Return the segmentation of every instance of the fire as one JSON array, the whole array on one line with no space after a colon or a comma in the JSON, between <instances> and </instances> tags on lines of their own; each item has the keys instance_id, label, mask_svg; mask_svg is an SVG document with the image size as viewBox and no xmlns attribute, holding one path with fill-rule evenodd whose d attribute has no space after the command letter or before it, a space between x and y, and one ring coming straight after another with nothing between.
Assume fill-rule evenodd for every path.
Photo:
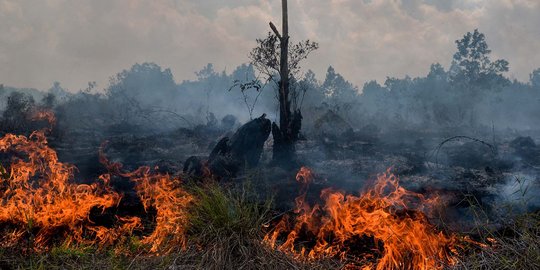
<instances>
[{"instance_id":1,"label":"fire","mask_svg":"<svg viewBox=\"0 0 540 270\"><path fill-rule=\"evenodd\" d=\"M137 226L139 220L135 219L123 222L122 226L111 228L94 225L90 218L90 211L95 208L103 211L118 204L121 196L110 189L106 178L100 178L100 182L96 182L92 184L76 184L71 181L75 167L58 161L55 151L48 147L46 138L43 131L36 131L28 137L9 134L0 139L0 152L5 152L13 153L12 161L8 171L0 180L0 191L2 195L2 200L0 206L0 223L7 224L13 224L19 228L6 237L11 241L4 241L2 245L10 245L20 240L23 236L35 233L33 243L36 249L44 248L53 237L63 237L68 244L76 242L90 244L97 243L104 245L112 243L120 234L130 231Z\"/></svg>"},{"instance_id":2,"label":"fire","mask_svg":"<svg viewBox=\"0 0 540 270\"><path fill-rule=\"evenodd\" d=\"M131 172L122 171L122 164L109 161L100 148L100 160L110 171L91 184L78 184L73 180L75 167L59 161L56 152L48 146L44 130L34 132L29 136L8 134L0 139L0 152L10 155L10 166L0 167L0 222L3 226L4 235L0 237L0 246L11 246L24 239L32 243L32 247L37 250L46 249L53 241L62 240L67 245L83 243L102 247L115 243L121 238L143 228L141 218L136 216L117 216L114 225L102 226L92 220L91 214L98 210L102 213L119 205L122 195L112 189L109 183L113 176L128 178L135 183L134 189L146 211L152 209L156 211L155 224L151 233L142 236L141 243L149 247L149 252L162 254L187 247L186 226L189 222L188 210L195 198L182 188L182 181L167 174L157 173L145 166ZM295 220L285 217L265 236L264 241L272 247L299 257L314 259L329 257L345 259L353 262L350 266L365 269L437 269L454 262L456 237L439 232L428 220L428 214L438 202L438 197L426 198L420 194L408 191L399 185L397 177L389 173L379 175L373 187L359 196L349 195L330 189L322 190L321 197L325 204L311 207L306 201L308 187L315 177L309 168L302 167L295 178L300 185L301 195L296 198ZM54 114L44 112L36 114L36 119L47 120L54 126Z\"/></svg>"},{"instance_id":3,"label":"fire","mask_svg":"<svg viewBox=\"0 0 540 270\"><path fill-rule=\"evenodd\" d=\"M136 187L137 193L141 199L146 210L153 206L157 210L156 227L151 235L144 237L141 243L151 245L151 252L156 252L162 249L166 254L177 247L182 248L186 248L185 227L188 222L188 216L187 209L193 199L191 195L179 187L180 179L170 179L169 175L149 174L149 167L143 167L138 170L132 180L136 182Z\"/></svg>"},{"instance_id":4,"label":"fire","mask_svg":"<svg viewBox=\"0 0 540 270\"><path fill-rule=\"evenodd\" d=\"M185 227L188 222L188 208L193 200L192 196L180 187L181 180L172 178L166 174L152 173L150 168L146 166L141 167L133 172L122 172L122 164L109 161L103 154L103 145L100 154L100 160L109 170L113 174L128 178L135 182L135 189L145 209L148 210L153 207L157 210L156 224L153 232L142 239L141 243L151 245L150 252L160 252L167 253L177 248L185 248L186 244L185 231Z\"/></svg>"},{"instance_id":5,"label":"fire","mask_svg":"<svg viewBox=\"0 0 540 270\"><path fill-rule=\"evenodd\" d=\"M45 134L48 129L33 132L30 136L8 134L0 139L0 152L9 154L11 158L10 166L0 166L0 222L5 230L14 229L0 237L0 246L11 246L25 239L29 239L35 250L46 249L54 240L63 240L65 245L78 244L86 244L102 247L115 243L124 235L131 235L133 231L142 229L141 219L135 216L117 217L114 225L109 227L97 225L91 219L91 212L97 210L104 211L118 206L122 196L109 186L111 173L130 178L135 184L135 190L146 210L153 208L157 210L155 227L151 234L143 237L141 243L148 245L151 252L161 252L166 253L177 247L183 248L186 244L184 227L187 223L187 209L192 199L191 195L182 189L180 179L173 179L167 175L152 173L149 167L142 167L133 172L125 173L121 172L121 164L110 162L101 156L102 161L113 172L99 176L99 180L89 184L78 184L73 181L75 167L59 161L56 152L48 146ZM54 115L50 112L38 112L33 119L49 121L50 126L54 126Z\"/></svg>"},{"instance_id":6,"label":"fire","mask_svg":"<svg viewBox=\"0 0 540 270\"><path fill-rule=\"evenodd\" d=\"M55 125L56 123L56 118L53 111L46 109L42 109L44 110L37 110L33 113L31 118L33 121L37 121L44 120L48 122L51 127Z\"/></svg>"},{"instance_id":7,"label":"fire","mask_svg":"<svg viewBox=\"0 0 540 270\"><path fill-rule=\"evenodd\" d=\"M310 169L304 166L302 166L298 172L296 176L296 181L305 185L306 185L312 182L314 177Z\"/></svg>"},{"instance_id":8,"label":"fire","mask_svg":"<svg viewBox=\"0 0 540 270\"><path fill-rule=\"evenodd\" d=\"M299 257L314 259L326 257L336 257L355 262L349 265L365 269L440 269L454 261L456 238L437 231L424 213L438 201L434 199L426 199L423 195L408 191L399 185L397 177L387 172L378 176L375 185L360 196L347 195L342 192L326 189L320 193L325 205L310 207L305 201L305 191L296 199L295 218L291 225L288 217L284 217L272 231L263 239L272 247ZM308 168L303 167L297 175L297 179L305 179L312 175ZM286 235L285 242L278 244L279 235ZM363 247L368 243L370 247Z\"/></svg>"}]
</instances>

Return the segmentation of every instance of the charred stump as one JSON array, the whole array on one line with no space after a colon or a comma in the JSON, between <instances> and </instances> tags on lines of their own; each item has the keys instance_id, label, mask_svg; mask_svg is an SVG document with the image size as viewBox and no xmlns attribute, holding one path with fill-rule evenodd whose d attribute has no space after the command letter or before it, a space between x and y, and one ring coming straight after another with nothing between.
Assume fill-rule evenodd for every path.
<instances>
[{"instance_id":1,"label":"charred stump","mask_svg":"<svg viewBox=\"0 0 540 270\"><path fill-rule=\"evenodd\" d=\"M272 134L274 142L273 147L273 162L277 165L292 165L295 160L295 142L299 140L300 136L300 133L302 117L300 110L296 110L293 114L290 121L286 126L286 130L281 128L275 123L272 124Z\"/></svg>"},{"instance_id":2,"label":"charred stump","mask_svg":"<svg viewBox=\"0 0 540 270\"><path fill-rule=\"evenodd\" d=\"M211 152L207 160L202 159L195 157L188 158L184 164L184 173L199 176L204 176L205 170L208 170L211 174L220 178L225 177L234 177L242 168L253 168L257 166L260 160L264 145L269 136L271 128L271 122L267 119L265 113L261 116L241 126L231 138L225 137L218 142Z\"/></svg>"}]
</instances>

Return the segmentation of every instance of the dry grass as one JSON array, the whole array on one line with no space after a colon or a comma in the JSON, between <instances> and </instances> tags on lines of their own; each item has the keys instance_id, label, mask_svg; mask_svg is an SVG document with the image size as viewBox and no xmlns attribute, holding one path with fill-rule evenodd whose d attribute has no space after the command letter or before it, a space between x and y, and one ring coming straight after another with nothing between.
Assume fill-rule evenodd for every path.
<instances>
[{"instance_id":1,"label":"dry grass","mask_svg":"<svg viewBox=\"0 0 540 270\"><path fill-rule=\"evenodd\" d=\"M516 176L514 186L516 190L512 193L516 198L512 201L499 206L501 214L497 216L487 214L474 197L469 201L476 220L476 229L475 234L488 246L483 248L473 250L461 257L459 263L451 269L461 270L476 269L488 270L523 269L540 269L540 212L535 212L523 213L523 209L528 209L530 196L528 196L531 191L527 182ZM496 226L487 223L487 220L491 220Z\"/></svg>"},{"instance_id":2,"label":"dry grass","mask_svg":"<svg viewBox=\"0 0 540 270\"><path fill-rule=\"evenodd\" d=\"M60 244L46 252L39 253L20 250L16 248L0 249L0 269L187 269L339 269L340 263L331 261L317 262L302 262L294 259L288 255L271 249L266 245L262 243L263 234L261 228L271 219L271 200L267 200L262 204L246 184L236 188L223 188L214 183L201 186L192 186L188 190L198 198L190 212L188 228L188 248L180 252L158 256L147 253L148 247L143 246L133 237L105 250L97 250L92 247L70 247Z\"/></svg>"},{"instance_id":3,"label":"dry grass","mask_svg":"<svg viewBox=\"0 0 540 270\"><path fill-rule=\"evenodd\" d=\"M486 248L479 249L462 257L457 265L453 269L465 270L468 269L498 270L509 269L540 269L540 214L536 213L529 213L521 216L515 219L507 226L503 229L492 233L488 228L483 232L484 238L490 245ZM490 241L487 239L494 239Z\"/></svg>"},{"instance_id":4,"label":"dry grass","mask_svg":"<svg viewBox=\"0 0 540 270\"><path fill-rule=\"evenodd\" d=\"M311 262L297 260L286 254L271 249L262 242L263 233L261 229L268 223L272 216L271 201L258 199L246 184L235 188L223 188L216 184L207 184L203 186L193 186L188 189L198 199L190 211L188 230L188 246L186 250L168 255L152 255L147 252L148 248L140 244L135 236L105 250L98 250L89 246L67 246L60 244L46 252L28 252L18 248L0 249L0 269L172 269L342 269L343 263L333 260ZM540 214L527 214L514 219L501 230L494 231L485 226L477 233L482 241L489 242L487 238L493 238L495 243L486 248L471 248L459 260L458 264L450 268L455 270L470 269L540 269Z\"/></svg>"}]
</instances>

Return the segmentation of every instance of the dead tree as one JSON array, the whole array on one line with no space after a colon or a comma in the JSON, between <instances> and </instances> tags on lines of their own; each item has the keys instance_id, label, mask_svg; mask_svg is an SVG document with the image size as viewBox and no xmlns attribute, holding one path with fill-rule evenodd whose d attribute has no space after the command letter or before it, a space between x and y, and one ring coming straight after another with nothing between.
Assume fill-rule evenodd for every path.
<instances>
[{"instance_id":1,"label":"dead tree","mask_svg":"<svg viewBox=\"0 0 540 270\"><path fill-rule=\"evenodd\" d=\"M299 71L299 62L307 57L310 53L318 48L318 44L309 40L301 42L297 44L289 45L288 16L287 0L282 0L282 29L281 34L272 22L268 23L273 33L269 33L268 38L261 40L257 40L258 46L251 52L250 57L254 66L271 80L277 83L278 89L277 97L279 104L279 125L275 123L272 124L272 133L274 141L273 150L273 158L274 162L285 164L290 164L294 160L295 152L295 141L298 139L301 126L302 115L299 108L295 108L291 109L291 80ZM279 74L279 81L274 80L276 72Z\"/></svg>"},{"instance_id":2,"label":"dead tree","mask_svg":"<svg viewBox=\"0 0 540 270\"><path fill-rule=\"evenodd\" d=\"M289 41L288 28L288 15L287 0L282 0L282 36L272 22L270 22L270 26L280 41L280 71L279 94L280 116L280 123L279 127L274 123L272 127L272 134L274 139L273 156L274 161L289 161L293 159L294 151L294 137L298 136L292 133L292 121L289 97L289 83L288 60L288 45Z\"/></svg>"}]
</instances>

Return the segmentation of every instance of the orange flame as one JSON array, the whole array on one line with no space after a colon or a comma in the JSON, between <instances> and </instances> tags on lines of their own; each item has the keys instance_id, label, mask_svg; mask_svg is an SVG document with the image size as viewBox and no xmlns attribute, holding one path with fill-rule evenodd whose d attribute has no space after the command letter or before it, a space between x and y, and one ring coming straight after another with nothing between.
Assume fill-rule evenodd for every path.
<instances>
[{"instance_id":1,"label":"orange flame","mask_svg":"<svg viewBox=\"0 0 540 270\"><path fill-rule=\"evenodd\" d=\"M34 121L39 121L44 120L48 122L51 127L55 125L56 123L56 118L53 111L52 111L48 109L44 109L42 110L36 110L33 114L31 118Z\"/></svg>"},{"instance_id":2,"label":"orange flame","mask_svg":"<svg viewBox=\"0 0 540 270\"><path fill-rule=\"evenodd\" d=\"M361 196L347 195L341 192L328 189L322 190L321 197L324 202L323 208L317 205L310 207L304 200L306 194L302 194L296 199L295 219L290 227L288 217L284 217L277 225L275 229L266 235L264 241L272 247L299 257L314 259L325 257L337 257L354 261L354 265L359 265L365 269L441 269L444 265L454 263L454 247L456 243L456 237L437 232L424 213L436 200L428 200L422 195L406 190L399 185L397 177L387 172L378 176L375 185ZM364 251L359 243L357 249L354 243L368 237L374 246ZM297 175L297 179L311 174L304 166ZM309 248L302 246L300 242L312 238L314 243ZM286 234L286 241L277 245L278 236ZM379 258L374 258L371 254L376 254Z\"/></svg>"},{"instance_id":3,"label":"orange flame","mask_svg":"<svg viewBox=\"0 0 540 270\"><path fill-rule=\"evenodd\" d=\"M111 174L100 175L99 181L89 184L77 184L72 181L75 167L59 161L56 152L48 146L44 130L34 132L28 137L9 134L0 139L0 152L12 154L12 159L7 171L0 165L0 224L14 225L16 229L0 237L0 246L12 246L25 237L31 238L36 250L44 249L56 238L64 239L64 244L84 243L101 247L114 243L123 235L131 235L134 230L142 228L141 219L137 217L116 217L117 223L111 228L97 225L90 218L91 211L97 209L103 212L108 208L117 206L122 196L109 186ZM193 197L180 187L181 181L162 174L154 173L147 167L142 167L133 172L121 173L122 164L109 162L102 154L100 159L112 172L131 179L135 184L135 190L146 210L152 207L157 210L156 225L152 233L144 237L141 242L150 246L150 252L168 252L177 247L183 248L186 244L185 233L185 226L187 222L187 208ZM47 119L52 126L54 122L54 113L46 111L37 113L34 119Z\"/></svg>"},{"instance_id":4,"label":"orange flame","mask_svg":"<svg viewBox=\"0 0 540 270\"><path fill-rule=\"evenodd\" d=\"M135 190L146 210L153 208L156 212L155 229L148 235L144 236L141 242L149 246L152 253L167 253L186 246L186 225L188 221L188 209L194 198L181 187L181 179L171 177L167 174L156 173L148 167L143 167L131 172L124 172L120 163L110 162L100 149L100 161L109 169L109 173L99 177L99 181L89 184L77 184L73 182L75 166L60 162L55 151L47 145L45 130L33 132L29 137L8 134L0 139L0 153L11 153L11 163L6 172L0 165L0 224L11 224L16 228L0 237L0 245L7 246L12 245L26 237L31 239L35 249L45 249L54 239L61 238L68 245L77 243L92 244L102 247L114 243L120 238L142 228L140 217L116 217L117 223L110 227L97 225L91 220L90 213L97 209L103 211L119 204L122 195L114 191L109 184L112 174L128 178L135 183ZM282 218L274 229L265 236L264 241L273 247L296 256L314 259L325 257L337 257L354 261L354 265L366 269L441 269L444 265L454 263L456 237L439 232L429 221L427 215L439 202L438 197L426 198L422 195L406 190L399 185L397 177L389 173L380 175L373 187L360 196L348 195L327 188L320 193L325 205L311 207L306 201L307 187L315 177L309 168L302 166L295 179L301 184L301 195L296 198L295 219ZM36 114L36 119L46 119L53 127L55 114L44 112ZM367 248L354 242L366 242L366 238L373 244ZM282 235L286 236L283 243L277 243Z\"/></svg>"},{"instance_id":5,"label":"orange flame","mask_svg":"<svg viewBox=\"0 0 540 270\"><path fill-rule=\"evenodd\" d=\"M0 190L2 197L0 204L0 223L10 223L26 229L26 233L20 230L10 236L12 241L17 241L27 233L33 234L37 229L34 241L35 248L39 249L45 247L54 236L65 237L68 245L73 242L84 243L99 243L103 245L111 243L121 234L136 228L139 221L134 219L120 227L110 228L94 225L90 219L90 211L95 208L105 210L118 204L121 196L110 189L106 178L100 178L102 183L84 184L77 184L70 182L75 168L70 165L59 162L55 151L48 147L46 138L43 131L36 131L28 137L9 134L0 139L0 152L13 151L25 157L14 157L6 177L0 178ZM3 245L13 244L14 242L7 243Z\"/></svg>"},{"instance_id":6,"label":"orange flame","mask_svg":"<svg viewBox=\"0 0 540 270\"><path fill-rule=\"evenodd\" d=\"M151 245L150 252L159 252L168 253L172 251L176 248L186 248L185 227L188 222L188 215L187 210L193 200L192 196L180 187L181 180L171 178L168 174L151 173L150 167L144 166L132 172L122 172L122 164L109 161L103 154L103 145L100 154L100 161L114 174L129 178L136 183L135 189L143 204L146 211L153 207L157 210L156 226L152 234L145 236L140 243Z\"/></svg>"},{"instance_id":7,"label":"orange flame","mask_svg":"<svg viewBox=\"0 0 540 270\"><path fill-rule=\"evenodd\" d=\"M311 171L308 167L302 166L296 175L296 181L303 184L307 184L306 185L312 182L314 177Z\"/></svg>"}]
</instances>

